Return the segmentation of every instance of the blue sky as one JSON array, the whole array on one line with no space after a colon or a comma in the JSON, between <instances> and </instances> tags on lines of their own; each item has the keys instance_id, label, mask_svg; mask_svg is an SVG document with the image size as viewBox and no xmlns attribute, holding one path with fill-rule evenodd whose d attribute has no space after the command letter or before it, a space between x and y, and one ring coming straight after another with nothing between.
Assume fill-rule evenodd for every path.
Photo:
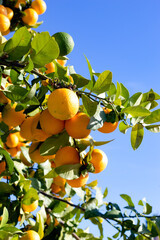
<instances>
[{"instance_id":1,"label":"blue sky","mask_svg":"<svg viewBox=\"0 0 160 240\"><path fill-rule=\"evenodd\" d=\"M160 8L160 0L154 0L85 0L77 1L73 0L67 1L66 0L56 1L46 0L47 6L47 12L38 18L44 22L37 30L41 32L48 31L51 35L57 32L67 32L72 36L75 42L75 46L73 52L68 55L68 65L74 65L76 72L86 77L90 77L84 55L89 59L93 69L97 72L102 72L109 69L113 74L113 83L120 82L126 86L131 94L141 91L149 91L151 87L155 91L160 94L160 16L159 12ZM103 134L96 131L90 134L97 140L106 140L115 139L113 142L101 148L107 154L109 161L107 169L103 172L98 174L90 174L90 181L98 179L99 184L104 190L107 185L109 193L106 201L116 202L123 206L125 202L118 196L123 193L129 194L137 205L139 200L145 197L150 204L153 205L153 212L160 214L160 206L159 202L160 196L160 186L159 175L160 163L159 150L160 134L156 134L145 131L144 139L139 149L135 151L131 148L130 139L130 130L124 135L117 130L113 133L109 134ZM93 225L91 231L96 232ZM109 230L106 227L105 236Z\"/></svg>"}]
</instances>

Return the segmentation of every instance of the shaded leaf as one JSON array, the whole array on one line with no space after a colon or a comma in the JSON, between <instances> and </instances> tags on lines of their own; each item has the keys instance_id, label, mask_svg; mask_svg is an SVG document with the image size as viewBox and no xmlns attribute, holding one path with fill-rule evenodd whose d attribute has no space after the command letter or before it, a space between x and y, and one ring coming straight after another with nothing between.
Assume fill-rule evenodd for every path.
<instances>
[{"instance_id":1,"label":"shaded leaf","mask_svg":"<svg viewBox=\"0 0 160 240\"><path fill-rule=\"evenodd\" d=\"M133 149L136 150L140 145L143 139L144 131L144 129L142 125L140 124L136 124L136 125L132 127L131 136L131 144Z\"/></svg>"},{"instance_id":2,"label":"shaded leaf","mask_svg":"<svg viewBox=\"0 0 160 240\"><path fill-rule=\"evenodd\" d=\"M86 95L82 94L82 99L83 105L86 111L89 116L93 116L95 114L97 107L98 103L97 102L92 100Z\"/></svg>"},{"instance_id":3,"label":"shaded leaf","mask_svg":"<svg viewBox=\"0 0 160 240\"><path fill-rule=\"evenodd\" d=\"M72 165L68 164L70 165L63 165L59 167L57 167L55 168L55 172L60 176L65 179L70 180L74 179L79 178L80 174L80 169L82 165L80 164L70 164Z\"/></svg>"},{"instance_id":4,"label":"shaded leaf","mask_svg":"<svg viewBox=\"0 0 160 240\"><path fill-rule=\"evenodd\" d=\"M144 119L144 123L148 124L157 123L155 122L160 122L160 109L158 109L152 112L151 113L151 114Z\"/></svg>"},{"instance_id":5,"label":"shaded leaf","mask_svg":"<svg viewBox=\"0 0 160 240\"><path fill-rule=\"evenodd\" d=\"M93 87L92 91L98 94L108 91L112 82L112 74L109 70L105 70L107 71L102 72L95 83L94 87Z\"/></svg>"}]
</instances>

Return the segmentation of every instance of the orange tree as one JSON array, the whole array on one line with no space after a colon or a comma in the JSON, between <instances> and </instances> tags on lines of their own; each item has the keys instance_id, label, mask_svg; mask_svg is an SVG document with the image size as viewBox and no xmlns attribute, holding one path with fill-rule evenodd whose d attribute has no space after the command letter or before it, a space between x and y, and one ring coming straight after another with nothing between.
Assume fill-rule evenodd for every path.
<instances>
[{"instance_id":1,"label":"orange tree","mask_svg":"<svg viewBox=\"0 0 160 240\"><path fill-rule=\"evenodd\" d=\"M160 217L152 214L152 208L149 203L141 199L138 204L142 207L142 212L138 211L130 196L124 193L120 196L127 202L124 210L116 203L106 202L107 189L102 193L97 185L97 181L89 182L89 174L97 174L107 167L108 159L105 153L97 148L112 141L95 141L92 137L92 131L100 131L104 133L112 132L118 127L121 133L125 133L130 127L131 131L131 144L134 151L139 147L143 139L145 129L154 132L160 132L160 110L157 102L160 98L152 89L144 93L138 92L131 96L127 88L121 83L113 84L112 79L112 74L108 69L99 74L93 71L90 63L86 57L91 79L87 79L75 72L73 67L65 66L67 59L66 55L72 51L74 44L72 37L66 33L56 33L52 36L47 32L39 33L29 28L37 27L37 23L33 25L22 20L27 18L26 9L38 10L38 14L44 13L45 5L44 0L26 1L1 1L2 5L0 9L9 8L13 16L9 18L10 24L9 31L15 31L13 37L8 40L1 36L0 53L0 156L0 239L9 239L16 240L21 239L103 239L103 221L113 226L115 236L107 236L108 239L149 239L160 235ZM87 232L79 228L79 223L88 219L94 224L98 226L100 233L99 238L94 237L92 233ZM81 199L78 203L73 202L76 195ZM2 10L0 15L8 16ZM2 35L6 34L1 29Z\"/></svg>"}]
</instances>

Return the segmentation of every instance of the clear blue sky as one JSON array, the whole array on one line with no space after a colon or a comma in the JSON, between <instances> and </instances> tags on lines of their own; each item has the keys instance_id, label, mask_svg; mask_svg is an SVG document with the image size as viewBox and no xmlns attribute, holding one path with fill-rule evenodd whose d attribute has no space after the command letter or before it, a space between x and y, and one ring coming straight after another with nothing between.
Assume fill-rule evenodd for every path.
<instances>
[{"instance_id":1,"label":"clear blue sky","mask_svg":"<svg viewBox=\"0 0 160 240\"><path fill-rule=\"evenodd\" d=\"M84 0L78 1L72 0L68 1L64 0L46 0L48 9L45 14L41 15L39 19L45 22L36 30L43 31L48 31L51 35L60 31L69 33L73 38L75 42L75 46L73 52L68 55L69 58L68 65L74 65L76 72L86 77L90 77L84 55L89 59L93 69L97 72L102 72L109 69L113 74L113 83L117 81L123 83L128 89L131 94L141 91L149 91L151 87L155 91L160 94L160 0ZM90 181L98 179L99 184L104 190L107 185L109 192L106 201L116 202L120 203L120 207L124 205L124 201L119 196L120 194L125 193L130 195L136 204L145 196L150 204L154 206L153 212L160 214L160 206L159 202L160 196L160 183L159 179L160 165L159 147L160 137L160 133L156 134L145 131L144 139L139 149L135 151L131 149L130 140L130 130L125 136L117 130L115 133L107 134L103 134L96 131L91 134L96 140L109 140L115 138L115 141L101 148L107 154L109 161L107 169L103 172L96 175L90 173ZM96 231L93 226L90 230L92 232ZM109 230L105 229L105 236Z\"/></svg>"}]
</instances>

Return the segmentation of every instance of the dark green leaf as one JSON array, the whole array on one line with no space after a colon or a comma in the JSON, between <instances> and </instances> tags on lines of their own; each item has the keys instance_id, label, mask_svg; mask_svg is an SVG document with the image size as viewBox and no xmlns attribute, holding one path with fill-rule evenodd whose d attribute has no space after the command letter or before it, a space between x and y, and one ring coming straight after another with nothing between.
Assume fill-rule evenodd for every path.
<instances>
[{"instance_id":1,"label":"dark green leaf","mask_svg":"<svg viewBox=\"0 0 160 240\"><path fill-rule=\"evenodd\" d=\"M36 189L32 188L30 188L25 194L23 198L23 204L29 205L33 203L35 201L39 199L39 197Z\"/></svg>"},{"instance_id":2,"label":"dark green leaf","mask_svg":"<svg viewBox=\"0 0 160 240\"><path fill-rule=\"evenodd\" d=\"M10 173L11 175L14 169L14 165L13 161L10 156L9 154L5 149L1 148L0 149L0 154L2 154L5 158L7 163L7 167Z\"/></svg>"},{"instance_id":3,"label":"dark green leaf","mask_svg":"<svg viewBox=\"0 0 160 240\"><path fill-rule=\"evenodd\" d=\"M7 195L14 193L15 191L15 189L10 185L4 182L0 182L0 195L2 195L2 196L6 194L6 195L9 194Z\"/></svg>"},{"instance_id":4,"label":"dark green leaf","mask_svg":"<svg viewBox=\"0 0 160 240\"><path fill-rule=\"evenodd\" d=\"M95 114L97 107L98 103L97 102L92 100L86 95L82 94L82 100L84 107L86 111L89 116L93 116Z\"/></svg>"},{"instance_id":5,"label":"dark green leaf","mask_svg":"<svg viewBox=\"0 0 160 240\"><path fill-rule=\"evenodd\" d=\"M24 88L17 85L11 85L7 87L6 90L8 92L5 92L5 95L14 102L15 101L20 101L24 99L28 93L28 91Z\"/></svg>"},{"instance_id":6,"label":"dark green leaf","mask_svg":"<svg viewBox=\"0 0 160 240\"><path fill-rule=\"evenodd\" d=\"M78 87L76 88L80 88L85 86L91 81L78 74L74 74L76 73L72 74L71 75L74 81L74 84Z\"/></svg>"},{"instance_id":7,"label":"dark green leaf","mask_svg":"<svg viewBox=\"0 0 160 240\"><path fill-rule=\"evenodd\" d=\"M96 130L101 127L103 126L103 124L107 119L106 120L106 115L103 110L101 106L99 104L97 107L97 110L95 114L90 119L90 121L87 127L89 129Z\"/></svg>"},{"instance_id":8,"label":"dark green leaf","mask_svg":"<svg viewBox=\"0 0 160 240\"><path fill-rule=\"evenodd\" d=\"M140 145L143 139L144 131L144 129L142 125L140 124L136 124L133 128L132 126L131 137L131 144L133 149L136 150Z\"/></svg>"},{"instance_id":9,"label":"dark green leaf","mask_svg":"<svg viewBox=\"0 0 160 240\"><path fill-rule=\"evenodd\" d=\"M115 218L121 218L122 216L121 211L114 209L110 211L108 211L104 214L104 218L112 219Z\"/></svg>"}]
</instances>

